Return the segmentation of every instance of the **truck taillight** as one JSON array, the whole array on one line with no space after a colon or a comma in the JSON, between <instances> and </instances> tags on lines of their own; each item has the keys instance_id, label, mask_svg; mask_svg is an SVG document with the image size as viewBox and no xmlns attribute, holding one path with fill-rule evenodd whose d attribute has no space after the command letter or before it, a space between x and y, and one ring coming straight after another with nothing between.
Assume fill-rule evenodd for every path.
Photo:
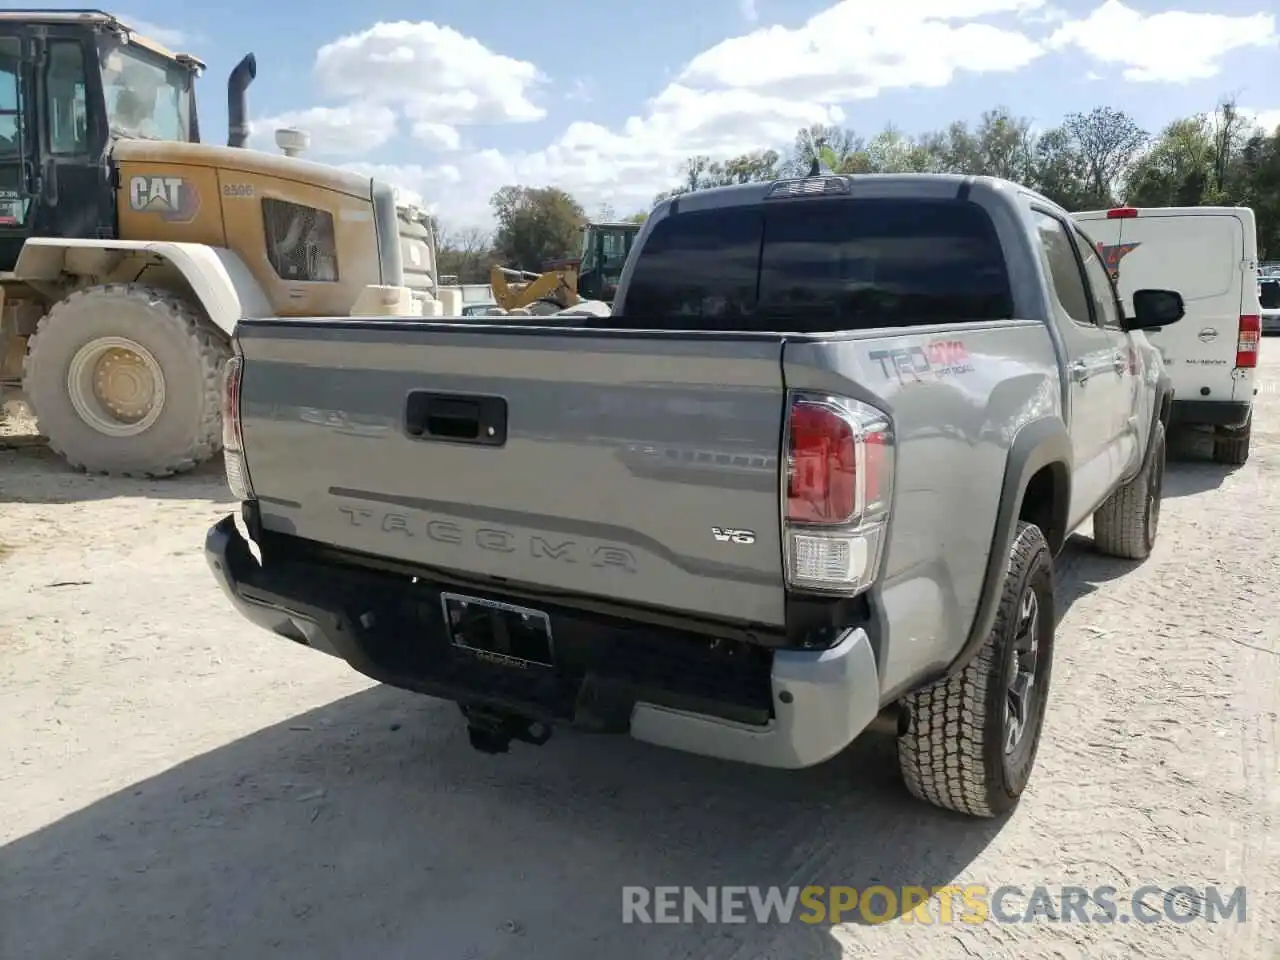
<instances>
[{"instance_id":1,"label":"truck taillight","mask_svg":"<svg viewBox=\"0 0 1280 960\"><path fill-rule=\"evenodd\" d=\"M228 485L233 496L240 501L251 500L254 496L244 455L240 403L243 368L243 357L233 355L226 363L223 375L222 408L222 436L225 472Z\"/></svg>"},{"instance_id":2,"label":"truck taillight","mask_svg":"<svg viewBox=\"0 0 1280 960\"><path fill-rule=\"evenodd\" d=\"M792 393L789 398L785 438L785 471L784 548L788 583L797 589L854 595L868 588L878 575L892 490L894 444L889 418L883 412L867 404L840 397Z\"/></svg>"},{"instance_id":3,"label":"truck taillight","mask_svg":"<svg viewBox=\"0 0 1280 960\"><path fill-rule=\"evenodd\" d=\"M1261 333L1261 321L1259 315L1243 315L1239 317L1237 351L1235 364L1236 368L1255 368L1257 364L1259 344Z\"/></svg>"}]
</instances>

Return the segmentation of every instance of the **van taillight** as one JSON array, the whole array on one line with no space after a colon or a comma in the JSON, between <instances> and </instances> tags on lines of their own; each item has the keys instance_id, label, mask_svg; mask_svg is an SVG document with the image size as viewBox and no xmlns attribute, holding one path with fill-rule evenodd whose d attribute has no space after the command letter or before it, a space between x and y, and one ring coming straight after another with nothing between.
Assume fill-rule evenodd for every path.
<instances>
[{"instance_id":1,"label":"van taillight","mask_svg":"<svg viewBox=\"0 0 1280 960\"><path fill-rule=\"evenodd\" d=\"M1107 211L1106 215L1108 219L1118 219L1135 218L1139 216L1139 209L1132 207L1121 207L1117 208L1112 208Z\"/></svg>"},{"instance_id":2,"label":"van taillight","mask_svg":"<svg viewBox=\"0 0 1280 960\"><path fill-rule=\"evenodd\" d=\"M784 538L787 580L794 588L854 595L868 588L878 574L892 489L894 444L888 416L870 405L840 397L792 393L789 397L786 431Z\"/></svg>"},{"instance_id":3,"label":"van taillight","mask_svg":"<svg viewBox=\"0 0 1280 960\"><path fill-rule=\"evenodd\" d=\"M254 498L244 454L240 404L243 369L243 358L237 355L228 359L224 368L222 398L222 435L225 472L228 485L234 497L242 501Z\"/></svg>"},{"instance_id":4,"label":"van taillight","mask_svg":"<svg viewBox=\"0 0 1280 960\"><path fill-rule=\"evenodd\" d=\"M1243 315L1239 317L1237 351L1235 364L1236 368L1255 368L1257 363L1261 326L1260 315Z\"/></svg>"}]
</instances>

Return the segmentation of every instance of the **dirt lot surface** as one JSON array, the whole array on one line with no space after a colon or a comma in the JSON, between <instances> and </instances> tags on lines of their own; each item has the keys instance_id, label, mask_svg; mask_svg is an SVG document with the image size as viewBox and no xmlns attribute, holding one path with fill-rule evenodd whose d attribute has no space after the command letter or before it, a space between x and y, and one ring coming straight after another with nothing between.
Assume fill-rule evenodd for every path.
<instances>
[{"instance_id":1,"label":"dirt lot surface","mask_svg":"<svg viewBox=\"0 0 1280 960\"><path fill-rule=\"evenodd\" d=\"M870 736L824 767L796 773L755 770L606 738L561 733L542 749L518 745L504 758L472 752L455 707L371 684L343 664L276 639L238 620L216 587L199 552L207 525L230 509L218 463L179 481L131 484L73 475L37 441L9 438L0 465L0 957L13 960L94 957L514 958L973 958L1280 958L1280 751L1277 740L1280 693L1280 342L1267 341L1252 460L1233 472L1184 447L1169 468L1160 543L1150 561L1136 566L1093 555L1086 526L1058 560L1062 614L1052 702L1037 773L1021 806L1003 822L969 822L910 801L899 784L889 743ZM881 924L623 925L622 885L808 885L969 885L1117 887L1121 915L1137 887L1247 887L1247 922L953 923L897 918ZM1196 908L1175 891L1180 916ZM1163 913L1161 893L1143 901Z\"/></svg>"}]
</instances>

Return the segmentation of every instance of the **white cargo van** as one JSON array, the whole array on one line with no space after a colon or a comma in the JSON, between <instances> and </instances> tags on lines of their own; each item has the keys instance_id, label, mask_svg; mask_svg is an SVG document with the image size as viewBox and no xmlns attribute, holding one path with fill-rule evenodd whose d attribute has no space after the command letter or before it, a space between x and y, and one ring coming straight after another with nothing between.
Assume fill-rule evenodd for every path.
<instances>
[{"instance_id":1,"label":"white cargo van","mask_svg":"<svg viewBox=\"0 0 1280 960\"><path fill-rule=\"evenodd\" d=\"M1100 256L1112 275L1126 310L1132 312L1132 292L1145 288L1177 289L1187 305L1185 319L1167 328L1146 332L1148 339L1162 352L1175 389L1171 425L1205 425L1214 427L1214 459L1219 463L1242 464L1248 459L1260 333L1257 248L1254 213L1250 209L1217 207L1161 208L1124 207L1072 214L1085 233L1098 244Z\"/></svg>"}]
</instances>

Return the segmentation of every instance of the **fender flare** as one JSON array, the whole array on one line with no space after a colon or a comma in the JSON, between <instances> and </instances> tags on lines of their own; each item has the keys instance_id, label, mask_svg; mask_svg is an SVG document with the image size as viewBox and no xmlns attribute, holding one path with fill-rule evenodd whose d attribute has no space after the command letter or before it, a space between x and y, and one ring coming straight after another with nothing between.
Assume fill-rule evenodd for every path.
<instances>
[{"instance_id":1,"label":"fender flare","mask_svg":"<svg viewBox=\"0 0 1280 960\"><path fill-rule=\"evenodd\" d=\"M996 619L1009 550L1013 541L1026 492L1033 476L1046 466L1060 465L1065 484L1055 505L1054 522L1064 542L1070 531L1066 529L1070 500L1071 465L1073 461L1071 441L1065 425L1059 418L1045 418L1025 425L1017 432L1008 452L991 549L987 561L982 590L969 634L959 653L942 674L944 678L960 672L980 649ZM1055 554L1060 546L1050 540L1050 548Z\"/></svg>"},{"instance_id":2,"label":"fender flare","mask_svg":"<svg viewBox=\"0 0 1280 960\"><path fill-rule=\"evenodd\" d=\"M275 312L262 287L237 254L229 249L200 244L179 242L48 238L31 238L26 241L12 272L13 279L57 281L66 273L67 254L77 250L115 251L155 256L172 266L189 285L212 324L230 338L239 319L247 316L274 317Z\"/></svg>"},{"instance_id":3,"label":"fender flare","mask_svg":"<svg viewBox=\"0 0 1280 960\"><path fill-rule=\"evenodd\" d=\"M1168 430L1174 396L1174 390L1171 379L1167 373L1162 373L1156 384L1151 423L1149 429L1147 446L1142 459L1138 476L1147 469L1154 447L1152 441L1155 435L1156 424L1162 422Z\"/></svg>"}]
</instances>

